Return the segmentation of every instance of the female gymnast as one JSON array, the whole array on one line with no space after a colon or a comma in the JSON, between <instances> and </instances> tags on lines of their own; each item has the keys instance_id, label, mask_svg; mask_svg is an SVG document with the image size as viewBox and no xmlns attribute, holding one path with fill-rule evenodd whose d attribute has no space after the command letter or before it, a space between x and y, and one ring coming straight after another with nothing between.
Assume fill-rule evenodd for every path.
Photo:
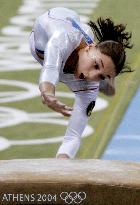
<instances>
[{"instance_id":1,"label":"female gymnast","mask_svg":"<svg viewBox=\"0 0 140 205\"><path fill-rule=\"evenodd\" d=\"M122 24L115 25L113 21L109 18L104 19L102 18L98 18L97 23L91 21L87 24L81 23L79 16L75 11L66 8L58 7L49 10L37 18L34 24L30 37L30 48L33 56L42 66L40 74L39 85L43 104L47 105L48 107L57 112L61 113L65 116L71 116L69 122L63 141L57 152L56 157L65 159L70 158L74 158L79 148L81 140L81 136L86 125L91 112L95 105L96 98L99 90L105 94L111 96L115 94L114 79L119 73L129 70L125 63L126 59L126 48L130 48L133 46L130 44L131 34L132 33L126 32L126 26ZM55 95L55 88L58 82L64 82L75 94L75 101L73 109L64 104L57 99ZM96 38L96 44L94 40L94 35Z\"/></svg>"}]
</instances>

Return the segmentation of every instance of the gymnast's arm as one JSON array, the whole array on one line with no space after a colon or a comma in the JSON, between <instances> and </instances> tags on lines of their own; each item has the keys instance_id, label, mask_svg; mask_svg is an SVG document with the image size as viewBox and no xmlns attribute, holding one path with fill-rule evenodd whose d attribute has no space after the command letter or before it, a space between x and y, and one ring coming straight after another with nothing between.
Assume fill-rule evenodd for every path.
<instances>
[{"instance_id":1,"label":"gymnast's arm","mask_svg":"<svg viewBox=\"0 0 140 205\"><path fill-rule=\"evenodd\" d=\"M62 114L65 116L69 116L71 115L71 111L72 109L59 101L55 96L55 87L57 84L59 80L59 75L60 69L62 65L62 58L60 49L57 45L56 39L52 39L54 38L50 39L45 49L44 58L43 68L41 70L39 83L39 87L41 94L42 99L42 103L46 105L53 110Z\"/></svg>"},{"instance_id":2,"label":"gymnast's arm","mask_svg":"<svg viewBox=\"0 0 140 205\"><path fill-rule=\"evenodd\" d=\"M80 146L81 138L83 132L87 124L89 116L95 104L97 93L98 95L98 88L95 90L90 90L77 92L75 97L75 101L72 113L64 138L63 142L58 151L56 155L57 158L61 158L61 156L68 156L65 158L74 158Z\"/></svg>"}]
</instances>

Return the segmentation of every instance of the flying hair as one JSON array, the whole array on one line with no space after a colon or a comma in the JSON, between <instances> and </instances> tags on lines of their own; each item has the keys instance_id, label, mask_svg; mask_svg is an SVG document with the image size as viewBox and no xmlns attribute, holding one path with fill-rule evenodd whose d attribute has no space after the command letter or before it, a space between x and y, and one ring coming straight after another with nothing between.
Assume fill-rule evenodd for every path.
<instances>
[{"instance_id":1,"label":"flying hair","mask_svg":"<svg viewBox=\"0 0 140 205\"><path fill-rule=\"evenodd\" d=\"M132 33L130 32L125 31L127 25L121 24L114 25L114 22L109 18L104 19L101 17L97 19L97 25L96 23L91 21L88 23L92 29L95 34L96 37L99 42L107 41L108 40L112 40L122 44L123 48L132 48L132 44L130 42L131 36L132 38Z\"/></svg>"}]
</instances>

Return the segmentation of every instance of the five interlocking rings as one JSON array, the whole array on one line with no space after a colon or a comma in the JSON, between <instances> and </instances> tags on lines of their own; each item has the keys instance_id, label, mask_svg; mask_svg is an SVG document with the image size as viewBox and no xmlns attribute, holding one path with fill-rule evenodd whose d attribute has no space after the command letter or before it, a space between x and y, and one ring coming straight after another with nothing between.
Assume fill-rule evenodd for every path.
<instances>
[{"instance_id":1,"label":"five interlocking rings","mask_svg":"<svg viewBox=\"0 0 140 205\"><path fill-rule=\"evenodd\" d=\"M74 204L79 204L84 200L86 199L86 193L84 192L78 192L80 193L74 192L69 192L71 193L66 192L62 192L60 195L60 198L65 201L65 203L69 204L76 203Z\"/></svg>"}]
</instances>

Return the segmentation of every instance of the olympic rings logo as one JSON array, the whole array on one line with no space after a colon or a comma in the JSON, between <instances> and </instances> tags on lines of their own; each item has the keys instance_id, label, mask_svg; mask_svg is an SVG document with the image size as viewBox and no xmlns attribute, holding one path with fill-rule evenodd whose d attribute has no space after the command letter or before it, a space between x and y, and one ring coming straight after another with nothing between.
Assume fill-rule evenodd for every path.
<instances>
[{"instance_id":1,"label":"olympic rings logo","mask_svg":"<svg viewBox=\"0 0 140 205\"><path fill-rule=\"evenodd\" d=\"M74 204L72 203L79 204L84 200L86 199L86 193L84 192L78 192L80 193L74 192L69 192L71 193L66 192L62 192L60 195L60 198L66 202L64 203L70 204Z\"/></svg>"}]
</instances>

